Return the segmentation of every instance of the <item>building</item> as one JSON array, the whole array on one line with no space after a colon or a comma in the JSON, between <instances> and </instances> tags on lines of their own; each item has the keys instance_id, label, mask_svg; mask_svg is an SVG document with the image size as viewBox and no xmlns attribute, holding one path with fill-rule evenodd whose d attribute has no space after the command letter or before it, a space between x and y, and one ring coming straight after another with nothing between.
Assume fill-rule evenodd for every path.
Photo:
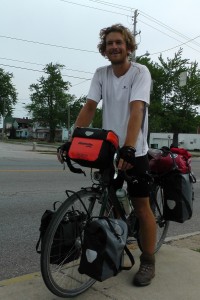
<instances>
[{"instance_id":1,"label":"building","mask_svg":"<svg viewBox=\"0 0 200 300\"><path fill-rule=\"evenodd\" d=\"M48 142L50 137L49 131L50 131L48 127L44 127L39 124L38 122L33 122L31 118L30 120L28 117L24 118L16 118L11 116L7 116L4 120L4 138L13 139L30 139L35 140L44 141ZM55 137L55 141L62 142L64 142L68 140L68 130L65 128L57 128L56 130ZM0 137L2 134L2 127L0 130Z\"/></svg>"},{"instance_id":2,"label":"building","mask_svg":"<svg viewBox=\"0 0 200 300\"><path fill-rule=\"evenodd\" d=\"M200 151L200 134L193 134L179 133L178 138L179 146L188 150L195 150ZM150 135L149 146L152 148L157 148L159 149L164 146L170 147L173 141L173 133L150 133Z\"/></svg>"},{"instance_id":3,"label":"building","mask_svg":"<svg viewBox=\"0 0 200 300\"><path fill-rule=\"evenodd\" d=\"M11 116L7 116L6 118L5 116L3 127L4 125L4 133L5 137L10 138L26 138L30 137L32 129L32 120L27 117L25 118L16 118ZM1 135L2 133L2 128L1 130Z\"/></svg>"}]
</instances>

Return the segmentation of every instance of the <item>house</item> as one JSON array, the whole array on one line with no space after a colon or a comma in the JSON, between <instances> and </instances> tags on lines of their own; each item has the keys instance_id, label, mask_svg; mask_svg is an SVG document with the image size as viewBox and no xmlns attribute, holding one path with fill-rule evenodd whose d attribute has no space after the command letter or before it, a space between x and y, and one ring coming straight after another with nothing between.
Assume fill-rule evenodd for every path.
<instances>
[{"instance_id":1,"label":"house","mask_svg":"<svg viewBox=\"0 0 200 300\"><path fill-rule=\"evenodd\" d=\"M27 118L29 117L23 118L16 118L11 116L7 116L4 120L4 134L7 138L14 139L14 138L21 139L32 139L49 142L50 135L49 132L50 132L49 127L45 127L40 125L38 122L33 122L32 119ZM60 142L64 142L68 140L68 135L69 137L68 130L65 128L57 128L55 134L55 141ZM2 129L0 129L0 136L2 132Z\"/></svg>"},{"instance_id":2,"label":"house","mask_svg":"<svg viewBox=\"0 0 200 300\"><path fill-rule=\"evenodd\" d=\"M4 120L4 131L5 135L9 138L27 138L31 136L32 128L32 120L27 117L25 118L16 118L11 116L7 116Z\"/></svg>"},{"instance_id":3,"label":"house","mask_svg":"<svg viewBox=\"0 0 200 300\"><path fill-rule=\"evenodd\" d=\"M49 141L50 136L49 131L50 131L48 127L42 127L38 122L34 122L36 123L33 123L32 132L32 138L37 140L44 141ZM64 142L68 140L68 130L65 128L57 128L55 134L55 141L60 142Z\"/></svg>"}]
</instances>

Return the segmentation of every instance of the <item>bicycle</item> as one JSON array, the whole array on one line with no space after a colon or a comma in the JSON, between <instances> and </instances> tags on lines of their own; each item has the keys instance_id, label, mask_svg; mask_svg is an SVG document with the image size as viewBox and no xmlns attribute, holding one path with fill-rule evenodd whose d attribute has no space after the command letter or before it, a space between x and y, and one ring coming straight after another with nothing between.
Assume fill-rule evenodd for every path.
<instances>
[{"instance_id":1,"label":"bicycle","mask_svg":"<svg viewBox=\"0 0 200 300\"><path fill-rule=\"evenodd\" d=\"M110 183L111 178L110 177L111 172L107 168L107 170L91 172L91 177L92 185L89 187L85 187L76 192L66 190L67 198L61 205L56 212L45 234L41 254L41 271L44 282L48 289L54 294L60 297L74 297L82 293L91 287L95 282L95 280L78 272L79 262L80 264L81 243L84 231L84 226L89 218L93 216L101 216L116 217L116 207L118 211L121 206L118 199L113 193ZM58 227L66 219L70 221L69 215L72 211L76 212L80 215L84 216L81 220L81 231L79 225L79 232L77 233L75 241L68 253L66 253L66 258L72 256L74 251L74 259L70 259L68 263L66 259L58 264L51 264L51 251ZM151 174L152 175L148 175L152 182L150 197L151 206L156 219L157 227L157 239L155 251L156 253L158 251L163 243L166 236L169 224L169 222L163 219L163 195L159 177ZM129 216L126 216L124 211L121 208L120 213L121 218L127 221L130 236L129 241L134 239L138 242L138 246L141 248L139 237L139 224L133 208ZM69 168L72 172L76 170L68 159L67 163ZM115 177L116 173L112 176Z\"/></svg>"}]
</instances>

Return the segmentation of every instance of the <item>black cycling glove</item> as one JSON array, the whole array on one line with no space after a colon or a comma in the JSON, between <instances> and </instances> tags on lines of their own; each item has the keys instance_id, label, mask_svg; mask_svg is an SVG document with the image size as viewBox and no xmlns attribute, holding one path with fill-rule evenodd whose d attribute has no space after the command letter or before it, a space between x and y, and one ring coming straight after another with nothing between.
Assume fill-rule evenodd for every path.
<instances>
[{"instance_id":1,"label":"black cycling glove","mask_svg":"<svg viewBox=\"0 0 200 300\"><path fill-rule=\"evenodd\" d=\"M128 146L122 146L124 147L120 148L119 153L119 157L128 163L132 165L134 165L135 158L135 154L136 150L134 147Z\"/></svg>"}]
</instances>

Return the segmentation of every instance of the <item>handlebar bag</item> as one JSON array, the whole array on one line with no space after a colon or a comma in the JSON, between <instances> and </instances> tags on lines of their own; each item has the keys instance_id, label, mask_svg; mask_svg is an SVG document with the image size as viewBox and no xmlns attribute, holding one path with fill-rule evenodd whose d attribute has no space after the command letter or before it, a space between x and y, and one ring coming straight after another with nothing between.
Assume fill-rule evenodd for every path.
<instances>
[{"instance_id":1,"label":"handlebar bag","mask_svg":"<svg viewBox=\"0 0 200 300\"><path fill-rule=\"evenodd\" d=\"M118 146L118 136L114 131L94 128L89 128L77 127L74 131L70 148L68 154L69 158L77 163L82 166L87 167L100 169L104 169L108 167L112 164L114 155Z\"/></svg>"}]
</instances>

